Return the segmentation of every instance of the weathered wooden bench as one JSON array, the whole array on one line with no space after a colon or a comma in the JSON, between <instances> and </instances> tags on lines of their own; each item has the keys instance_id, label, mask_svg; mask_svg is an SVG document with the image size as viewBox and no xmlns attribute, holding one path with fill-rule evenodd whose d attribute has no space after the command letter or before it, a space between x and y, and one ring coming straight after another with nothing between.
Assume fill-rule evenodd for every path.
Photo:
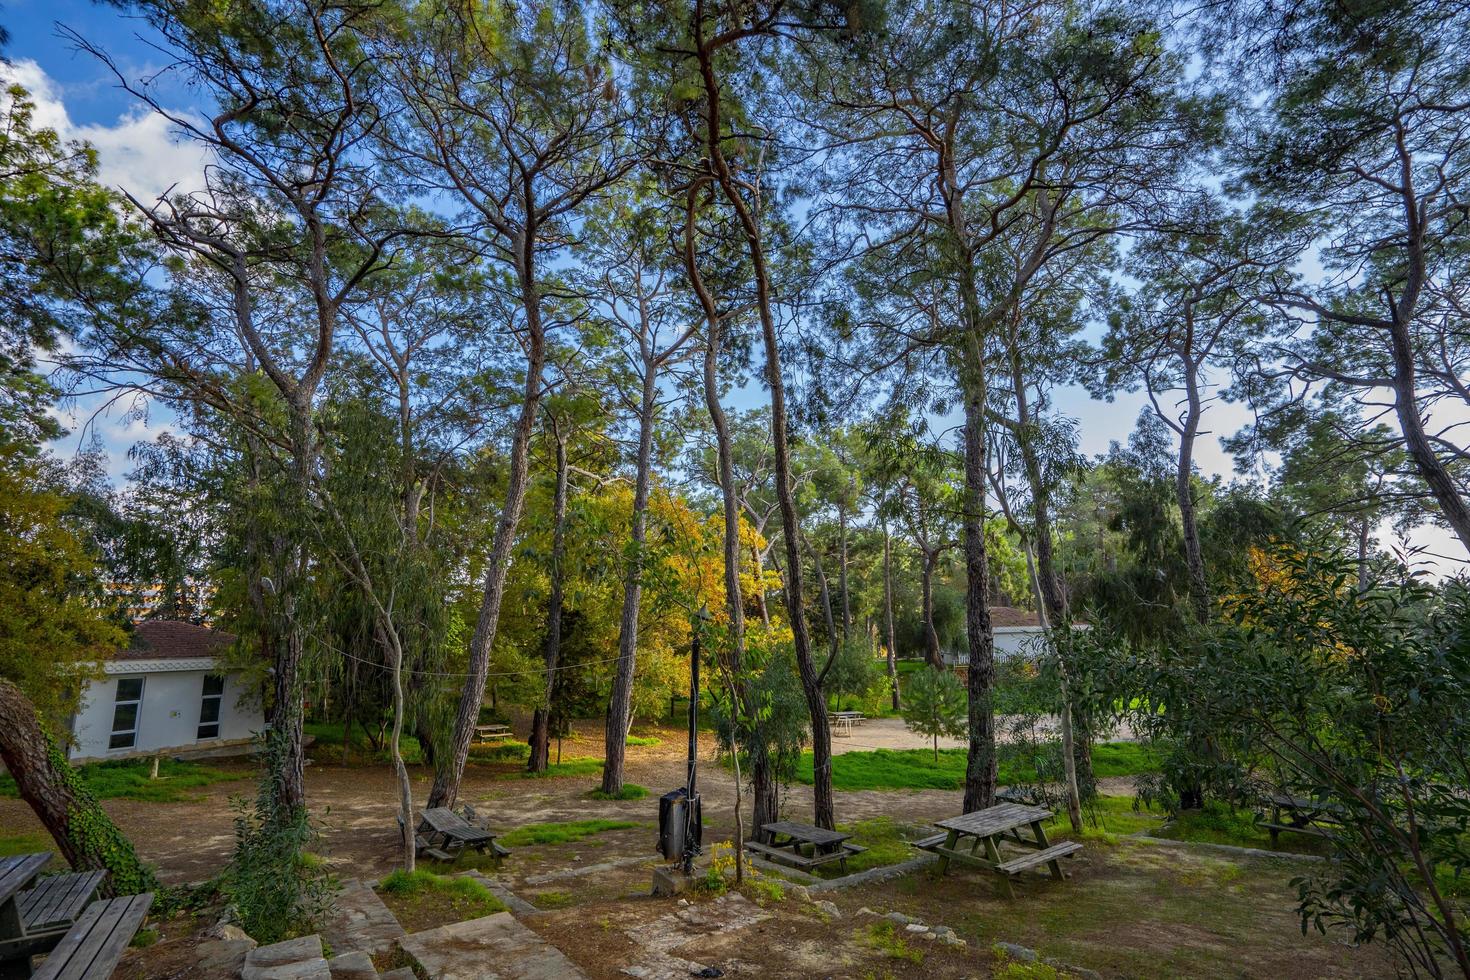
<instances>
[{"instance_id":1,"label":"weathered wooden bench","mask_svg":"<svg viewBox=\"0 0 1470 980\"><path fill-rule=\"evenodd\" d=\"M34 980L105 980L111 975L144 920L153 900L151 892L102 901L93 902L48 955L34 976Z\"/></svg>"},{"instance_id":2,"label":"weathered wooden bench","mask_svg":"<svg viewBox=\"0 0 1470 980\"><path fill-rule=\"evenodd\" d=\"M33 887L20 893L17 898L21 918L28 937L55 931L64 931L71 927L91 901L106 875L105 871L95 870L86 872L59 874L40 878Z\"/></svg>"},{"instance_id":3,"label":"weathered wooden bench","mask_svg":"<svg viewBox=\"0 0 1470 980\"><path fill-rule=\"evenodd\" d=\"M845 860L851 852L844 850L834 851L830 853L807 855L791 849L771 846L754 841L747 841L745 846L748 851L754 852L773 861L802 870L810 870L831 862L842 862L845 869Z\"/></svg>"},{"instance_id":4,"label":"weathered wooden bench","mask_svg":"<svg viewBox=\"0 0 1470 980\"><path fill-rule=\"evenodd\" d=\"M1278 846L1280 833L1285 832L1329 838L1334 836L1331 826L1339 822L1341 807L1335 804L1275 792L1264 794L1262 802L1271 808L1271 817L1267 820L1263 814L1257 814L1256 825L1269 831L1272 848Z\"/></svg>"},{"instance_id":5,"label":"weathered wooden bench","mask_svg":"<svg viewBox=\"0 0 1470 980\"><path fill-rule=\"evenodd\" d=\"M1067 876L1060 866L1059 859L1082 850L1083 844L1073 841L1065 841L1039 850L1035 850L995 865L995 871L1003 875L1014 877L1031 868L1047 864L1056 880L1064 880Z\"/></svg>"},{"instance_id":6,"label":"weathered wooden bench","mask_svg":"<svg viewBox=\"0 0 1470 980\"><path fill-rule=\"evenodd\" d=\"M488 833L493 834L486 819L481 816L471 804L464 804L462 808L463 818L470 824ZM488 844L488 849L498 858L502 859L508 856L511 852L492 837Z\"/></svg>"},{"instance_id":7,"label":"weathered wooden bench","mask_svg":"<svg viewBox=\"0 0 1470 980\"><path fill-rule=\"evenodd\" d=\"M421 833L415 833L415 857L428 857L438 861L450 862L454 861L455 855L438 847L429 837ZM396 814L395 819L398 825L401 835L405 833L405 825L401 814Z\"/></svg>"},{"instance_id":8,"label":"weathered wooden bench","mask_svg":"<svg viewBox=\"0 0 1470 980\"><path fill-rule=\"evenodd\" d=\"M947 833L940 833L911 842L911 846L921 850L932 851L938 846L943 844L947 837Z\"/></svg>"}]
</instances>

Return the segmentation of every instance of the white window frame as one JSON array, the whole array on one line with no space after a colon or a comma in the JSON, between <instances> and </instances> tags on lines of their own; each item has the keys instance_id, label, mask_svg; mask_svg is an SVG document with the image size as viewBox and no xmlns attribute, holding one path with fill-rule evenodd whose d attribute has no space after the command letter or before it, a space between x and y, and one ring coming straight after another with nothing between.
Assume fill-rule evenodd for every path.
<instances>
[{"instance_id":1,"label":"white window frame","mask_svg":"<svg viewBox=\"0 0 1470 980\"><path fill-rule=\"evenodd\" d=\"M214 674L206 672L201 682L201 705L199 722L196 728L196 741L202 741L218 739L221 731L223 700L226 682L224 674ZM204 689L210 677L218 677L220 681L220 689L218 694L210 694ZM211 722L204 721L205 706L212 700L216 703L215 721ZM211 735L201 734L206 725L212 725L215 732Z\"/></svg>"},{"instance_id":2,"label":"white window frame","mask_svg":"<svg viewBox=\"0 0 1470 980\"><path fill-rule=\"evenodd\" d=\"M108 751L125 751L135 749L141 725L141 707L146 693L146 677L142 675L117 678L114 687L114 712L110 727ZM117 708L121 705L134 705L133 727L129 729L117 729ZM124 699L119 698L122 682L137 680L139 687L137 699ZM113 740L120 735L131 736L127 745L114 745Z\"/></svg>"}]
</instances>

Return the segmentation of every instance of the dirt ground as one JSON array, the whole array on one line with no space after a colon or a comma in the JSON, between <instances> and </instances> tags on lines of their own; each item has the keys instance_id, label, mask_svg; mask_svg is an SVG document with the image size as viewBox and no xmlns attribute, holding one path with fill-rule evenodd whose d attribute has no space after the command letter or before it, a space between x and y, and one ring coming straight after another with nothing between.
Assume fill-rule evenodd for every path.
<instances>
[{"instance_id":1,"label":"dirt ground","mask_svg":"<svg viewBox=\"0 0 1470 980\"><path fill-rule=\"evenodd\" d=\"M1065 883L1030 877L1008 901L988 875L956 869L943 878L924 870L880 884L858 885L819 894L838 906L837 917L795 897L767 904L766 918L746 929L700 940L698 960L721 963L727 975L864 977L990 976L1000 963L991 950L996 942L1017 943L1064 962L1118 977L1369 977L1393 973L1381 948L1353 949L1340 935L1301 935L1289 880L1304 867L1290 859L1236 857L1208 850L1089 838ZM493 872L517 895L547 911L521 917L593 977L609 979L640 958L640 937L663 926L675 902L648 897L656 841L657 795L684 784L683 732L663 729L658 746L629 746L627 779L651 790L646 800L592 801L596 777L517 778L515 765L470 764L460 799L477 805L503 831L530 823L603 817L637 821L641 826L567 843L520 847ZM393 778L387 766L318 764L307 767L308 797L323 829L323 850L339 876L374 879L393 869L397 851ZM105 806L167 883L201 881L220 871L233 847L231 796L248 796L254 789L250 767L240 762L241 781L209 786L192 802L166 804L110 800ZM959 792L837 792L839 822L885 816L916 828L959 812ZM732 839L734 786L730 773L712 761L714 745L707 737L701 741L700 789L705 800L706 842ZM884 942L882 920L859 911L901 912L927 924L948 926L969 943L963 950L915 941ZM175 976L188 939L133 953L133 976ZM40 830L20 800L0 799L0 827L11 834ZM601 755L600 733L591 725L563 747L566 758ZM786 813L799 819L810 811L810 787L795 785L783 797ZM426 771L413 772L415 794L423 800L429 785Z\"/></svg>"}]
</instances>

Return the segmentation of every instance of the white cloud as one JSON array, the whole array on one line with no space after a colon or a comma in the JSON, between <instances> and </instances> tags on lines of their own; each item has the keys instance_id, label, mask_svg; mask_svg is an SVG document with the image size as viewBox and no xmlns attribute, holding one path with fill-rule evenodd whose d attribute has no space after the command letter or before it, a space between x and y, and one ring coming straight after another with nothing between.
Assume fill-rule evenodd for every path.
<instances>
[{"instance_id":1,"label":"white cloud","mask_svg":"<svg viewBox=\"0 0 1470 980\"><path fill-rule=\"evenodd\" d=\"M86 141L97 150L100 182L128 191L143 201L152 200L171 187L184 191L202 188L207 154L199 145L178 139L167 120L143 106L127 112L110 125L76 124L68 113L60 86L33 60L20 59L0 64L0 84L18 83L28 90L35 105L34 125L53 129L64 139Z\"/></svg>"}]
</instances>

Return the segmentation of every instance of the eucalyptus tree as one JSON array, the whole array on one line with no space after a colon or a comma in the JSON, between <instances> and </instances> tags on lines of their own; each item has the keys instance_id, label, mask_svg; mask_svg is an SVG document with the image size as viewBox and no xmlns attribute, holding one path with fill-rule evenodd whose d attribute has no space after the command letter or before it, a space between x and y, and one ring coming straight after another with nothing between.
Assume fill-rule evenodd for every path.
<instances>
[{"instance_id":1,"label":"eucalyptus tree","mask_svg":"<svg viewBox=\"0 0 1470 980\"><path fill-rule=\"evenodd\" d=\"M123 191L179 270L192 266L178 299L164 298L139 311L154 279L141 271L135 294L98 313L78 370L128 386L152 387L167 397L204 403L231 414L251 430L252 466L283 467L286 481L264 480L289 496L272 512L281 516L305 505L319 452L313 409L339 339L343 310L362 285L387 265L394 242L406 233L401 216L383 205L383 172L372 150L385 125L375 62L363 43L381 11L373 4L274 0L221 10L214 4L145 2L135 7L161 37L168 67L204 95L206 115L180 114L164 108L155 89L126 75L100 46L72 33L77 45L102 60L129 94L168 120L180 137L201 146L212 158L198 189L149 202ZM264 655L275 664L268 727L282 747L276 782L285 815L299 814L305 803L299 669L308 642L301 604L310 561L300 530L279 521L260 527L256 546L272 574L258 574L250 586ZM221 364L266 377L285 416L279 422L247 386L235 386Z\"/></svg>"},{"instance_id":2,"label":"eucalyptus tree","mask_svg":"<svg viewBox=\"0 0 1470 980\"><path fill-rule=\"evenodd\" d=\"M1464 8L1419 0L1394 4L1313 2L1299 4L1241 2L1222 7L1236 16L1213 18L1206 32L1226 56L1221 63L1233 74L1248 70L1265 90L1266 102L1237 146L1248 188L1282 209L1307 216L1318 238L1323 275L1313 283L1279 278L1262 298L1296 320L1297 332L1272 348L1287 382L1276 391L1277 401L1301 396L1303 389L1333 382L1335 393L1350 393L1369 422L1391 414L1401 434L1410 462L1436 502L1441 521L1470 549L1469 450L1462 422L1470 397L1470 343L1464 330L1467 260L1463 234L1463 189L1470 167L1470 15Z\"/></svg>"},{"instance_id":3,"label":"eucalyptus tree","mask_svg":"<svg viewBox=\"0 0 1470 980\"><path fill-rule=\"evenodd\" d=\"M508 447L509 475L489 555L476 625L471 639L468 675L458 704L446 765L436 772L429 805L454 804L484 695L509 565L527 489L530 445L544 392L549 343L558 330L585 313L581 304L568 300L556 264L574 243L574 226L592 199L623 177L635 163L627 143L635 113L616 83L607 56L590 34L586 14L574 4L533 3L471 8L433 0L410 6L402 23L380 43L380 54L405 106L391 137L409 181L454 211L458 230L497 271L510 319L488 326L523 355L523 378Z\"/></svg>"},{"instance_id":4,"label":"eucalyptus tree","mask_svg":"<svg viewBox=\"0 0 1470 980\"><path fill-rule=\"evenodd\" d=\"M1216 106L1180 96L1181 59L1167 49L1148 12L1038 0L1019 4L978 2L889 4L880 30L834 41L802 61L801 89L823 110L809 115L825 151L834 240L851 242L848 252L882 252L898 270L927 270L933 285L952 294L944 305L954 310L918 331L891 338L886 360L895 361L924 346L942 346L964 410L966 617L970 649L971 741L964 809L984 807L994 800L996 765L990 690L994 672L984 537L988 360L997 323L1013 308L1032 279L1050 260L1118 231L1164 218L1162 189L1177 179L1183 158L1207 144L1220 117ZM986 277L997 248L1016 258L1007 276Z\"/></svg>"},{"instance_id":5,"label":"eucalyptus tree","mask_svg":"<svg viewBox=\"0 0 1470 980\"><path fill-rule=\"evenodd\" d=\"M1130 254L1127 271L1142 284L1135 294L1125 298L1113 316L1100 353L1103 389L1142 387L1155 414L1178 439L1175 491L1189 576L1189 592L1195 619L1202 624L1210 620L1211 603L1200 539L1194 453L1204 417L1219 388L1237 374L1253 372L1252 352L1274 326L1256 299L1304 247L1266 207L1242 213L1215 199L1199 203L1180 230L1142 237Z\"/></svg>"}]
</instances>

